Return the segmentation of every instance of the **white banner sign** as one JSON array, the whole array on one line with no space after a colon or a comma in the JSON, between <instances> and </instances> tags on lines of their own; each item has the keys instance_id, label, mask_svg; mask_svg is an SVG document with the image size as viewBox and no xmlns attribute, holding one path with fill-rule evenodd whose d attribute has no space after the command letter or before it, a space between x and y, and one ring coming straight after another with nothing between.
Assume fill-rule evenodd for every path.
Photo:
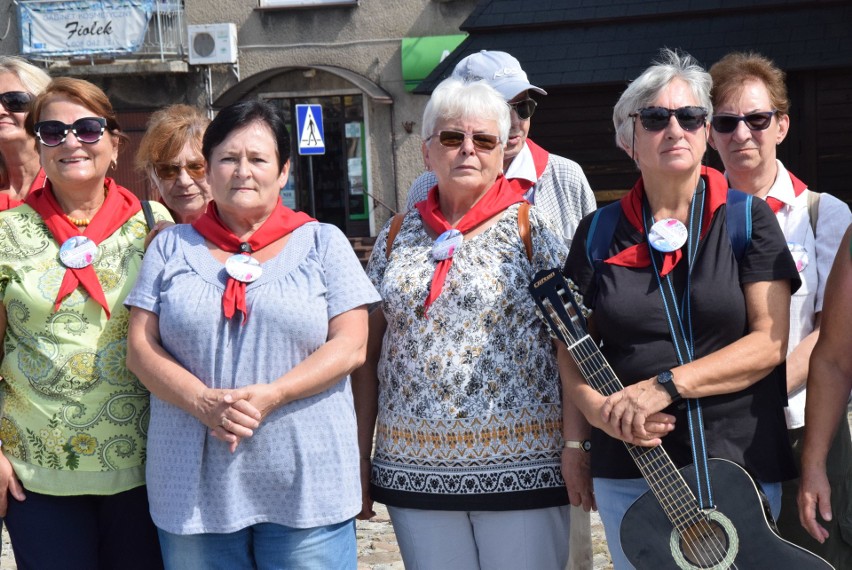
<instances>
[{"instance_id":1,"label":"white banner sign","mask_svg":"<svg viewBox=\"0 0 852 570\"><path fill-rule=\"evenodd\" d=\"M21 54L26 55L65 56L109 53L113 54L130 53L137 51L143 42L153 10L153 0L59 0L53 1L16 2L21 33Z\"/></svg>"}]
</instances>

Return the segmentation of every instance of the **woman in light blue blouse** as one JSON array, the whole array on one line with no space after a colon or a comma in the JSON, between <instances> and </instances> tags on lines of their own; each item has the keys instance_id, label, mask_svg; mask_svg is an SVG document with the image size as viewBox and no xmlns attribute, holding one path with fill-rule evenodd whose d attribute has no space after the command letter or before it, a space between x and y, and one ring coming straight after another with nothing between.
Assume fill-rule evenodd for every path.
<instances>
[{"instance_id":1,"label":"woman in light blue blouse","mask_svg":"<svg viewBox=\"0 0 852 570\"><path fill-rule=\"evenodd\" d=\"M199 221L166 229L150 246L136 287L126 301L132 307L127 364L153 393L147 471L152 518L158 527L166 568L356 568L354 517L361 508L355 419L348 373L364 360L367 331L366 305L379 299L341 231L281 206L279 195L289 172L289 133L273 106L251 100L223 109L204 134L203 151L214 201Z\"/></svg>"}]
</instances>

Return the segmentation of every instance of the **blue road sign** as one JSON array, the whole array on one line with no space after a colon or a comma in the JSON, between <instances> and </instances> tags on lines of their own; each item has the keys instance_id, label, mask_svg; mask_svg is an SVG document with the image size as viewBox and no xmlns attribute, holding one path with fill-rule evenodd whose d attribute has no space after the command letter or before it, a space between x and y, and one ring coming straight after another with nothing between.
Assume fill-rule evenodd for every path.
<instances>
[{"instance_id":1,"label":"blue road sign","mask_svg":"<svg viewBox=\"0 0 852 570\"><path fill-rule=\"evenodd\" d=\"M298 153L301 155L321 155L325 153L325 149L323 128L322 109L321 105L313 104L298 104L296 108L298 147Z\"/></svg>"}]
</instances>

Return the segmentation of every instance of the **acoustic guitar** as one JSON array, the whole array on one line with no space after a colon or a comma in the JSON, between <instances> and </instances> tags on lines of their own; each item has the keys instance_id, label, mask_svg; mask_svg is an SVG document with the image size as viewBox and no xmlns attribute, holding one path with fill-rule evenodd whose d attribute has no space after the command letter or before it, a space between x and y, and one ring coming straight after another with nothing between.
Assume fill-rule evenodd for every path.
<instances>
[{"instance_id":1,"label":"acoustic guitar","mask_svg":"<svg viewBox=\"0 0 852 570\"><path fill-rule=\"evenodd\" d=\"M716 503L712 509L702 509L695 495L696 484L693 466L678 469L662 445L650 448L624 443L650 488L626 512L620 529L622 548L629 561L638 569L720 570L729 568L786 570L833 569L829 563L812 553L784 540L773 531L773 524L755 483L745 470L733 462L721 459L708 459L708 466ZM588 384L606 397L621 390L623 386L586 330L587 311L575 285L557 269L538 272L529 287L541 317L553 337L565 344Z\"/></svg>"}]
</instances>

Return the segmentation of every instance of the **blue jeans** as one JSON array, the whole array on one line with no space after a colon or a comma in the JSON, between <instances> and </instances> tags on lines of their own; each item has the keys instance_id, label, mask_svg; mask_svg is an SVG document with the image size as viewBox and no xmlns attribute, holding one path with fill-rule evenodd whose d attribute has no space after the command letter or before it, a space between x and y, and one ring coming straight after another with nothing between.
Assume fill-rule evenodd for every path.
<instances>
[{"instance_id":1,"label":"blue jeans","mask_svg":"<svg viewBox=\"0 0 852 570\"><path fill-rule=\"evenodd\" d=\"M231 570L235 569L282 570L324 570L328 569L357 570L357 557L354 518L338 524L304 529L269 523L259 523L232 533L210 533L183 535L173 534L158 528L163 559L167 570Z\"/></svg>"},{"instance_id":2,"label":"blue jeans","mask_svg":"<svg viewBox=\"0 0 852 570\"><path fill-rule=\"evenodd\" d=\"M615 570L628 570L633 568L622 550L620 540L620 529L622 520L628 508L643 494L650 489L644 478L630 479L619 479L593 478L594 490L599 514L603 523L607 542L613 564ZM777 519L781 508L781 483L764 483L759 484L769 503L773 517Z\"/></svg>"}]
</instances>

